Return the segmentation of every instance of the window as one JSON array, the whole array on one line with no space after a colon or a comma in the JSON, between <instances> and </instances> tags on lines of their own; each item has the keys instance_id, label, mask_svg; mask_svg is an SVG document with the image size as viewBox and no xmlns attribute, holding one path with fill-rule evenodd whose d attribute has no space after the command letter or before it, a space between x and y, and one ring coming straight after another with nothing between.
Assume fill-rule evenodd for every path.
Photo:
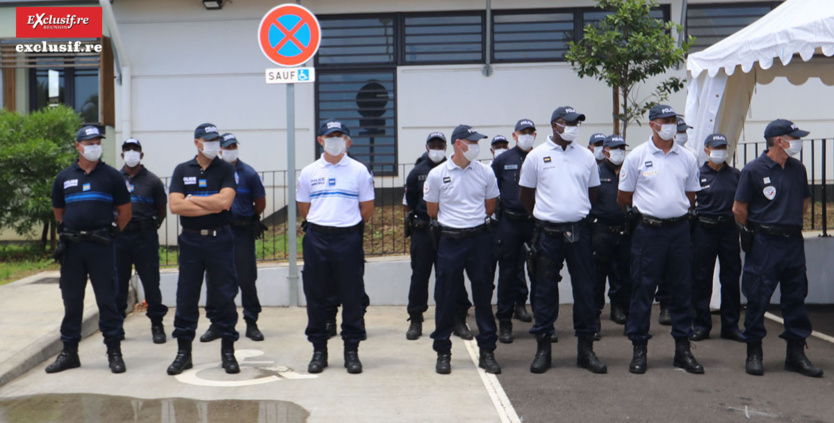
<instances>
[{"instance_id":1,"label":"window","mask_svg":"<svg viewBox=\"0 0 834 423\"><path fill-rule=\"evenodd\" d=\"M84 123L99 123L99 67L63 67L63 63L59 61L50 62L40 62L38 68L30 69L30 111L37 111L50 104L48 89L48 70L55 70L59 72L59 93L57 102L71 107L80 114Z\"/></svg>"},{"instance_id":2,"label":"window","mask_svg":"<svg viewBox=\"0 0 834 423\"><path fill-rule=\"evenodd\" d=\"M695 42L690 50L690 54L703 50L754 22L778 6L782 2L766 2L762 3L748 3L692 4L687 7L686 28L687 35L696 37Z\"/></svg>"},{"instance_id":3,"label":"window","mask_svg":"<svg viewBox=\"0 0 834 423\"><path fill-rule=\"evenodd\" d=\"M583 27L586 25L595 25L605 18L611 12L599 10L593 10L591 11L587 11L582 14L583 22ZM652 18L667 21L669 20L669 6L661 6L654 9L649 13Z\"/></svg>"},{"instance_id":4,"label":"window","mask_svg":"<svg viewBox=\"0 0 834 423\"><path fill-rule=\"evenodd\" d=\"M531 13L526 11L522 13L514 12L496 12L493 16L493 62L524 61L552 61L563 60L568 48L568 42L574 41L575 33L575 23L574 12L553 12Z\"/></svg>"},{"instance_id":5,"label":"window","mask_svg":"<svg viewBox=\"0 0 834 423\"><path fill-rule=\"evenodd\" d=\"M316 58L317 65L364 64L394 64L396 60L395 38L396 30L396 15L376 15L347 18L335 18L323 17L320 21L322 29L322 43Z\"/></svg>"},{"instance_id":6,"label":"window","mask_svg":"<svg viewBox=\"0 0 834 423\"><path fill-rule=\"evenodd\" d=\"M404 35L404 64L449 63L477 63L483 61L484 32L484 13L470 13L447 14L437 15L405 15L403 19Z\"/></svg>"}]
</instances>

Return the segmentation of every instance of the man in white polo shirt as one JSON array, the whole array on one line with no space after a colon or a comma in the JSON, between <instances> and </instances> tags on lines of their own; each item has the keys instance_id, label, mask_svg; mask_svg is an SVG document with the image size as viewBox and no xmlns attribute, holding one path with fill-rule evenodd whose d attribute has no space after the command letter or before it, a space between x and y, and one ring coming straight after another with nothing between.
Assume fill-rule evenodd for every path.
<instances>
[{"instance_id":1,"label":"man in white polo shirt","mask_svg":"<svg viewBox=\"0 0 834 423\"><path fill-rule=\"evenodd\" d=\"M621 170L617 202L628 211L627 220L634 225L631 252L631 270L633 290L626 333L633 344L633 357L628 371L641 375L647 371L647 346L649 335L651 307L658 284L662 281L668 284L673 336L675 340L674 366L696 374L705 372L690 351L690 336L693 319L691 308L691 248L689 211L694 208L696 192L700 190L698 166L694 155L674 141L677 125L677 115L670 106L658 105L650 109L649 116L652 138L637 147L626 157Z\"/></svg>"},{"instance_id":2,"label":"man in white polo shirt","mask_svg":"<svg viewBox=\"0 0 834 423\"><path fill-rule=\"evenodd\" d=\"M341 333L344 344L344 364L350 374L362 373L362 365L358 357L358 344L365 336L363 304L364 292L364 261L363 236L364 222L373 215L374 189L372 176L364 165L347 156L346 152L351 143L349 130L343 123L331 119L321 125L318 141L324 148L323 157L302 169L297 184L297 196L300 215L306 220L303 247L304 266L302 273L304 291L307 302L308 325L305 333L314 347L314 353L308 368L309 373L319 373L328 365L327 342L329 335L326 324L329 318L328 308L336 296L343 307Z\"/></svg>"},{"instance_id":3,"label":"man in white polo shirt","mask_svg":"<svg viewBox=\"0 0 834 423\"><path fill-rule=\"evenodd\" d=\"M537 339L537 351L529 370L534 373L545 373L551 364L551 348L550 337L558 315L560 270L566 260L571 277L574 301L573 316L575 333L578 339L577 365L596 373L607 373L607 366L599 361L593 351L594 334L599 331L597 315L594 305L594 293L591 233L588 217L600 183L598 168L594 155L585 147L574 142L578 134L580 122L585 120L585 116L569 106L556 108L551 117L552 134L545 143L528 154L522 167L519 184L521 203L536 220L533 248L536 252L534 324L530 331Z\"/></svg>"},{"instance_id":4,"label":"man in white polo shirt","mask_svg":"<svg viewBox=\"0 0 834 423\"><path fill-rule=\"evenodd\" d=\"M497 374L502 371L494 356L497 338L497 329L491 303L494 287L493 244L488 222L489 216L493 214L499 193L496 178L491 168L477 161L480 151L479 140L488 138L469 126L460 124L453 132L451 138L454 143L454 155L448 160L430 171L424 185L424 198L428 215L439 223L433 230L440 235L437 253L435 298L436 302L436 328L432 334L433 348L437 353L436 373L450 374L451 344L450 337L455 325L455 313L459 297L464 289L464 270L470 279L476 318L479 333L476 338L480 351L479 366L489 373Z\"/></svg>"}]
</instances>

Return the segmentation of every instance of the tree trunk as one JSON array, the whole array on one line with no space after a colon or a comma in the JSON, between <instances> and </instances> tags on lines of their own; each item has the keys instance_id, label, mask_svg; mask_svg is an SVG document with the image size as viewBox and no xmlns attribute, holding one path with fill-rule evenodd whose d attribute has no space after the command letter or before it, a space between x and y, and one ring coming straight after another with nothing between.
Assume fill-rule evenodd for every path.
<instances>
[{"instance_id":1,"label":"tree trunk","mask_svg":"<svg viewBox=\"0 0 834 423\"><path fill-rule=\"evenodd\" d=\"M612 86L613 102L613 134L620 135L620 124L618 116L620 112L619 93L619 86Z\"/></svg>"},{"instance_id":2,"label":"tree trunk","mask_svg":"<svg viewBox=\"0 0 834 423\"><path fill-rule=\"evenodd\" d=\"M51 248L53 252L56 247L57 239L57 230L56 225L54 221L50 221L50 240Z\"/></svg>"},{"instance_id":3,"label":"tree trunk","mask_svg":"<svg viewBox=\"0 0 834 423\"><path fill-rule=\"evenodd\" d=\"M621 90L622 98L622 106L627 114L628 112L628 99L629 91L625 89ZM629 120L627 117L622 123L622 135L623 139L626 139L627 133L627 129L629 124Z\"/></svg>"},{"instance_id":4,"label":"tree trunk","mask_svg":"<svg viewBox=\"0 0 834 423\"><path fill-rule=\"evenodd\" d=\"M44 225L42 230L41 241L41 251L45 251L46 249L47 241L47 237L49 230L49 223L44 221Z\"/></svg>"}]
</instances>

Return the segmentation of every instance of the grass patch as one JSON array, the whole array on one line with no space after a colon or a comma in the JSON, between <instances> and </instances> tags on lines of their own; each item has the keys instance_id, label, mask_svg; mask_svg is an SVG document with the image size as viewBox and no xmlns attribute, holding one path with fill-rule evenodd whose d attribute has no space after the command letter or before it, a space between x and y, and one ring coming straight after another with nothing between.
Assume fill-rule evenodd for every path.
<instances>
[{"instance_id":1,"label":"grass patch","mask_svg":"<svg viewBox=\"0 0 834 423\"><path fill-rule=\"evenodd\" d=\"M18 243L4 243L0 244L0 275L0 285L4 285L22 278L47 270L55 270L59 269L59 265L53 261L49 253L42 250L40 243L34 242L22 242Z\"/></svg>"}]
</instances>

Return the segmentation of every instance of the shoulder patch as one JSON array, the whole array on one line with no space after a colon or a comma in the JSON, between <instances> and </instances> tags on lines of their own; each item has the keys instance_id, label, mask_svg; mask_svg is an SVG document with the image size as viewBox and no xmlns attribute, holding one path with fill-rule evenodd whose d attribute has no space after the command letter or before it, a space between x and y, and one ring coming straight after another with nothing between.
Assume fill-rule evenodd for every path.
<instances>
[{"instance_id":1,"label":"shoulder patch","mask_svg":"<svg viewBox=\"0 0 834 423\"><path fill-rule=\"evenodd\" d=\"M551 157L549 156L545 156L543 159L544 163L548 163L552 161Z\"/></svg>"}]
</instances>

